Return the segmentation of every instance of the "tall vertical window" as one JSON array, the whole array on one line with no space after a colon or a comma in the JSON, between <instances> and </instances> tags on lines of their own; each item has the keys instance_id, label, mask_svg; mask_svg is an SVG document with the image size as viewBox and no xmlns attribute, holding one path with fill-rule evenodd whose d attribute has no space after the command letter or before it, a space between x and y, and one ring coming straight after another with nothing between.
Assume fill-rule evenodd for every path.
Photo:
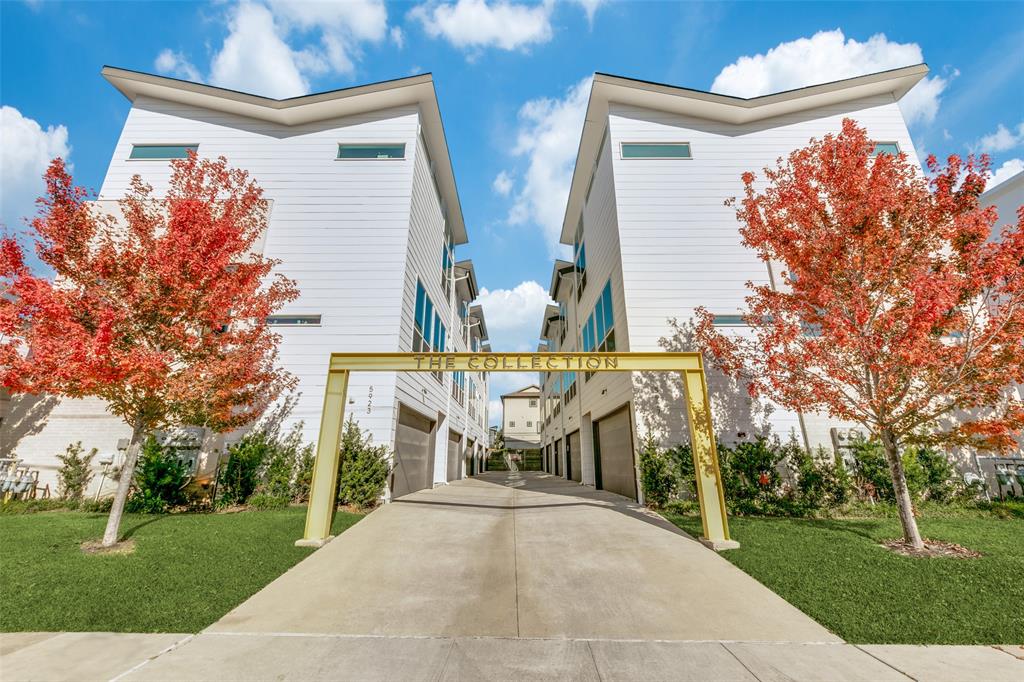
<instances>
[{"instance_id":1,"label":"tall vertical window","mask_svg":"<svg viewBox=\"0 0 1024 682\"><path fill-rule=\"evenodd\" d=\"M456 401L460 405L464 404L465 396L465 383L466 379L464 371L455 371L452 376L452 386L451 390L452 396Z\"/></svg>"},{"instance_id":2,"label":"tall vertical window","mask_svg":"<svg viewBox=\"0 0 1024 682\"><path fill-rule=\"evenodd\" d=\"M564 372L565 379L563 397L563 401L566 405L575 397L577 392L576 379L576 372Z\"/></svg>"},{"instance_id":3,"label":"tall vertical window","mask_svg":"<svg viewBox=\"0 0 1024 682\"><path fill-rule=\"evenodd\" d=\"M586 285L586 263L585 246L583 240L584 222L581 214L578 224L574 239L574 263L575 277L577 284L576 291L577 301L581 298Z\"/></svg>"},{"instance_id":4,"label":"tall vertical window","mask_svg":"<svg viewBox=\"0 0 1024 682\"><path fill-rule=\"evenodd\" d=\"M595 303L595 307L583 326L581 334L581 346L584 352L615 352L614 321L614 313L612 305L611 284L609 280ZM588 380L593 376L594 372L586 372L584 380Z\"/></svg>"},{"instance_id":5,"label":"tall vertical window","mask_svg":"<svg viewBox=\"0 0 1024 682\"><path fill-rule=\"evenodd\" d=\"M446 298L450 298L452 285L454 262L454 253L451 233L446 224L445 231L444 242L442 246L442 258L441 281L442 287L445 292Z\"/></svg>"},{"instance_id":6,"label":"tall vertical window","mask_svg":"<svg viewBox=\"0 0 1024 682\"><path fill-rule=\"evenodd\" d=\"M429 296L425 291L422 282L418 281L416 298L413 337L413 352L444 352L446 348L446 329ZM437 371L434 375L436 379L443 382L443 373Z\"/></svg>"}]
</instances>

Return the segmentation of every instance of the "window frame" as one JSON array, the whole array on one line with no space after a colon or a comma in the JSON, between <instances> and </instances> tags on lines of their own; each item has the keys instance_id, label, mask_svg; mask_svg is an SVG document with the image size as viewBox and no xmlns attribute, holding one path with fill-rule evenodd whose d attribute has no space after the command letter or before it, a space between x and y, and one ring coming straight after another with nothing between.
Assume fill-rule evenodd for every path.
<instances>
[{"instance_id":1,"label":"window frame","mask_svg":"<svg viewBox=\"0 0 1024 682\"><path fill-rule=\"evenodd\" d=\"M143 143L132 143L129 151L129 155L126 160L134 162L161 161L169 161L173 160L184 159L188 157L188 151L194 151L197 155L201 143L159 142L147 142ZM157 147L181 147L186 149L185 156L138 157L132 156L136 148L154 148Z\"/></svg>"},{"instance_id":2,"label":"window frame","mask_svg":"<svg viewBox=\"0 0 1024 682\"><path fill-rule=\"evenodd\" d=\"M403 141L399 142L364 142L360 143L354 142L343 142L339 141L337 145L335 161L403 161L407 159L407 142ZM397 147L401 147L401 156L347 157L341 155L343 147L354 148Z\"/></svg>"},{"instance_id":3,"label":"window frame","mask_svg":"<svg viewBox=\"0 0 1024 682\"><path fill-rule=\"evenodd\" d=\"M892 140L872 140L872 149L868 157L874 159L883 154L893 156L898 156L903 153L898 141ZM895 154L891 154L888 152L883 152L877 149L882 145L890 145L896 148Z\"/></svg>"},{"instance_id":4,"label":"window frame","mask_svg":"<svg viewBox=\"0 0 1024 682\"><path fill-rule=\"evenodd\" d=\"M658 141L624 141L620 143L620 159L625 161L640 160L672 161L689 160L693 160L692 146L689 141L670 142ZM626 148L634 146L638 147L643 146L655 147L653 146L674 147L685 147L687 152L686 156L626 156Z\"/></svg>"}]
</instances>

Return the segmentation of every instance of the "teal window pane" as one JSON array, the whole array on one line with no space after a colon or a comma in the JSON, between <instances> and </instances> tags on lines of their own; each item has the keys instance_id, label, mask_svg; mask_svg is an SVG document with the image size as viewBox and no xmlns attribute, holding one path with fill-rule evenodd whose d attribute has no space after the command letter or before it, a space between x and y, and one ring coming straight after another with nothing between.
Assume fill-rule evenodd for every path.
<instances>
[{"instance_id":1,"label":"teal window pane","mask_svg":"<svg viewBox=\"0 0 1024 682\"><path fill-rule=\"evenodd\" d=\"M133 145L129 158L132 159L144 159L157 160L186 158L189 151L198 151L198 145Z\"/></svg>"},{"instance_id":2,"label":"teal window pane","mask_svg":"<svg viewBox=\"0 0 1024 682\"><path fill-rule=\"evenodd\" d=\"M405 159L405 143L398 144L339 144L337 158L342 159Z\"/></svg>"},{"instance_id":3,"label":"teal window pane","mask_svg":"<svg viewBox=\"0 0 1024 682\"><path fill-rule=\"evenodd\" d=\"M622 158L649 159L691 159L690 143L622 143Z\"/></svg>"},{"instance_id":4,"label":"teal window pane","mask_svg":"<svg viewBox=\"0 0 1024 682\"><path fill-rule=\"evenodd\" d=\"M604 289L602 293L603 309L606 330L611 330L614 325L614 317L612 303L612 294L609 281Z\"/></svg>"},{"instance_id":5,"label":"teal window pane","mask_svg":"<svg viewBox=\"0 0 1024 682\"><path fill-rule=\"evenodd\" d=\"M589 318L583 329L583 348L584 352L590 352L593 347L593 339L591 329L590 321Z\"/></svg>"},{"instance_id":6,"label":"teal window pane","mask_svg":"<svg viewBox=\"0 0 1024 682\"><path fill-rule=\"evenodd\" d=\"M898 144L894 142L876 142L870 156L875 157L879 155L886 154L896 156L900 153L900 150Z\"/></svg>"},{"instance_id":7,"label":"teal window pane","mask_svg":"<svg viewBox=\"0 0 1024 682\"><path fill-rule=\"evenodd\" d=\"M595 338L597 343L600 343L604 338L606 330L605 320L603 310L603 305L602 298L598 298L593 315L595 322Z\"/></svg>"},{"instance_id":8,"label":"teal window pane","mask_svg":"<svg viewBox=\"0 0 1024 682\"><path fill-rule=\"evenodd\" d=\"M321 315L272 315L267 318L267 324L274 326L292 326L317 325L321 325Z\"/></svg>"},{"instance_id":9,"label":"teal window pane","mask_svg":"<svg viewBox=\"0 0 1024 682\"><path fill-rule=\"evenodd\" d=\"M415 319L417 325L421 331L424 329L424 323L425 293L422 283L418 283L416 296Z\"/></svg>"},{"instance_id":10,"label":"teal window pane","mask_svg":"<svg viewBox=\"0 0 1024 682\"><path fill-rule=\"evenodd\" d=\"M424 337L425 343L428 348L431 347L433 336L433 327L432 322L434 318L433 309L433 305L429 297L425 297L424 319Z\"/></svg>"},{"instance_id":11,"label":"teal window pane","mask_svg":"<svg viewBox=\"0 0 1024 682\"><path fill-rule=\"evenodd\" d=\"M714 326L746 326L742 315L734 314L714 314Z\"/></svg>"}]
</instances>

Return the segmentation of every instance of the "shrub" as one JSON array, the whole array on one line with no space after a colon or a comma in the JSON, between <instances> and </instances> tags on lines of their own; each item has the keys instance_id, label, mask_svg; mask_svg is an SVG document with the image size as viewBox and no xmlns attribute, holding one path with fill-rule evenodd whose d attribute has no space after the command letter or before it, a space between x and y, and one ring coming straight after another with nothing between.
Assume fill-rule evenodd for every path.
<instances>
[{"instance_id":1,"label":"shrub","mask_svg":"<svg viewBox=\"0 0 1024 682\"><path fill-rule=\"evenodd\" d=\"M677 479L677 494L686 494L690 500L697 500L695 472L691 446L688 442L667 449L665 453L671 464Z\"/></svg>"},{"instance_id":2,"label":"shrub","mask_svg":"<svg viewBox=\"0 0 1024 682\"><path fill-rule=\"evenodd\" d=\"M790 451L787 462L796 480L796 496L798 502L805 512L822 509L829 509L841 506L849 500L851 484L850 477L840 456L830 453L819 447L816 453L812 455L801 448L796 448Z\"/></svg>"},{"instance_id":3,"label":"shrub","mask_svg":"<svg viewBox=\"0 0 1024 682\"><path fill-rule=\"evenodd\" d=\"M909 446L902 451L901 457L909 491L912 497L919 500L950 501L961 492L953 467L947 456L932 448L921 446ZM853 444L852 450L856 463L856 479L859 487L866 496L894 502L894 494L889 466L882 445L876 441L859 440Z\"/></svg>"},{"instance_id":4,"label":"shrub","mask_svg":"<svg viewBox=\"0 0 1024 682\"><path fill-rule=\"evenodd\" d=\"M250 509L261 511L282 509L288 506L290 498L286 496L278 496L256 493L249 498L247 505Z\"/></svg>"},{"instance_id":5,"label":"shrub","mask_svg":"<svg viewBox=\"0 0 1024 682\"><path fill-rule=\"evenodd\" d=\"M938 502L949 502L964 490L965 485L961 483L948 456L930 447L916 447L908 449L919 465L920 469L920 479L922 483L922 493L930 500Z\"/></svg>"},{"instance_id":6,"label":"shrub","mask_svg":"<svg viewBox=\"0 0 1024 682\"><path fill-rule=\"evenodd\" d=\"M781 500L780 490L781 482L778 466L790 453L790 448L781 446L778 442L759 436L754 441L737 444L731 447L719 446L719 460L726 500L732 500L737 510L743 513L775 513L774 509Z\"/></svg>"},{"instance_id":7,"label":"shrub","mask_svg":"<svg viewBox=\"0 0 1024 682\"><path fill-rule=\"evenodd\" d=\"M269 459L273 443L266 432L259 430L248 433L228 448L228 459L218 476L218 503L224 505L243 504L253 495L259 483L260 472L264 464Z\"/></svg>"},{"instance_id":8,"label":"shrub","mask_svg":"<svg viewBox=\"0 0 1024 682\"><path fill-rule=\"evenodd\" d=\"M390 471L388 446L373 446L368 435L362 432L351 415L344 427L341 448L341 461L338 474L338 487L337 498L340 503L346 503L364 509L375 506L384 493Z\"/></svg>"},{"instance_id":9,"label":"shrub","mask_svg":"<svg viewBox=\"0 0 1024 682\"><path fill-rule=\"evenodd\" d=\"M65 453L57 455L57 459L61 462L57 472L59 493L64 498L70 500L77 500L81 499L93 477L91 464L98 451L95 447L86 454L80 441L68 445Z\"/></svg>"},{"instance_id":10,"label":"shrub","mask_svg":"<svg viewBox=\"0 0 1024 682\"><path fill-rule=\"evenodd\" d=\"M126 505L126 510L130 512L149 513L164 513L170 508L185 504L187 500L184 490L189 480L188 466L176 456L174 447L161 445L157 439L151 435L144 444L137 465L133 482L133 489Z\"/></svg>"},{"instance_id":11,"label":"shrub","mask_svg":"<svg viewBox=\"0 0 1024 682\"><path fill-rule=\"evenodd\" d=\"M673 470L672 461L666 453L658 447L655 437L651 434L647 434L641 445L639 457L641 484L645 502L652 507L663 508L678 491L678 480L677 475Z\"/></svg>"}]
</instances>

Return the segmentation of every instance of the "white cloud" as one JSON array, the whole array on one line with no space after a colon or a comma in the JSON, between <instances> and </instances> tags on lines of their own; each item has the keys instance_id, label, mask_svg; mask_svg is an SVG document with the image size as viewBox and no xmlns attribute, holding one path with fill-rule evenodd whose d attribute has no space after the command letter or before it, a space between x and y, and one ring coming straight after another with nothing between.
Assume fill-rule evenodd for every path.
<instances>
[{"instance_id":1,"label":"white cloud","mask_svg":"<svg viewBox=\"0 0 1024 682\"><path fill-rule=\"evenodd\" d=\"M593 23L593 19L597 9L603 4L605 4L605 0L573 0L582 7L587 17L588 22L592 27Z\"/></svg>"},{"instance_id":2,"label":"white cloud","mask_svg":"<svg viewBox=\"0 0 1024 682\"><path fill-rule=\"evenodd\" d=\"M536 349L544 309L547 304L552 303L545 287L533 280L527 280L510 289L481 289L477 302L483 308L492 349L508 351L532 351Z\"/></svg>"},{"instance_id":3,"label":"white cloud","mask_svg":"<svg viewBox=\"0 0 1024 682\"><path fill-rule=\"evenodd\" d=\"M713 91L747 98L921 63L925 60L919 44L890 42L884 34L876 34L864 42L846 38L841 29L817 32L813 37L781 43L764 54L743 57L722 69L710 87ZM935 75L921 80L899 103L909 125L917 122L932 123L938 110L940 97L950 80Z\"/></svg>"},{"instance_id":4,"label":"white cloud","mask_svg":"<svg viewBox=\"0 0 1024 682\"><path fill-rule=\"evenodd\" d=\"M492 188L499 196L508 196L511 192L514 186L514 182L511 174L507 170L502 170L495 178L492 184Z\"/></svg>"},{"instance_id":5,"label":"white cloud","mask_svg":"<svg viewBox=\"0 0 1024 682\"><path fill-rule=\"evenodd\" d=\"M529 159L521 189L516 194L509 218L511 224L534 223L540 227L549 246L550 255L555 256L566 249L559 247L559 239L592 79L588 76L569 88L562 99L541 98L529 101L522 106L519 112L520 123L514 154Z\"/></svg>"},{"instance_id":6,"label":"white cloud","mask_svg":"<svg viewBox=\"0 0 1024 682\"><path fill-rule=\"evenodd\" d=\"M1018 158L1014 158L1006 161L997 169L993 172L985 188L990 189L998 185L1016 175L1024 170L1024 160Z\"/></svg>"},{"instance_id":7,"label":"white cloud","mask_svg":"<svg viewBox=\"0 0 1024 682\"><path fill-rule=\"evenodd\" d=\"M168 48L161 51L154 62L155 69L160 73L166 75L195 82L201 82L202 78L197 68L181 53Z\"/></svg>"},{"instance_id":8,"label":"white cloud","mask_svg":"<svg viewBox=\"0 0 1024 682\"><path fill-rule=\"evenodd\" d=\"M1024 144L1024 122L1022 122L1015 127L1016 132L1012 131L1001 124L998 125L996 131L988 135L983 136L978 142L977 147L980 151L988 153L1008 151Z\"/></svg>"},{"instance_id":9,"label":"white cloud","mask_svg":"<svg viewBox=\"0 0 1024 682\"><path fill-rule=\"evenodd\" d=\"M268 4L244 0L226 10L229 34L211 60L209 82L218 86L279 98L303 95L310 91L310 77L331 73L352 76L362 55L362 44L369 42L379 42L388 37L400 48L404 45L404 35L399 27L388 28L386 9L382 0L304 1L267 0ZM203 81L202 74L183 53L164 48L157 57L154 65L159 72L194 81ZM320 38L302 49L294 49L291 43L312 34Z\"/></svg>"},{"instance_id":10,"label":"white cloud","mask_svg":"<svg viewBox=\"0 0 1024 682\"><path fill-rule=\"evenodd\" d=\"M551 17L554 5L551 0L532 5L514 3L504 0L488 3L484 0L458 0L454 4L429 2L414 7L408 14L409 18L418 21L431 38L444 38L457 49L476 50L492 47L510 51L548 42L552 37Z\"/></svg>"},{"instance_id":11,"label":"white cloud","mask_svg":"<svg viewBox=\"0 0 1024 682\"><path fill-rule=\"evenodd\" d=\"M390 29L389 36L392 42L401 50L404 46L404 34L400 26L395 26Z\"/></svg>"},{"instance_id":12,"label":"white cloud","mask_svg":"<svg viewBox=\"0 0 1024 682\"><path fill-rule=\"evenodd\" d=\"M271 12L263 5L244 2L235 7L228 22L230 32L223 45L212 61L210 81L213 85L279 98L297 96L309 92L309 83L300 71L296 53L284 42Z\"/></svg>"},{"instance_id":13,"label":"white cloud","mask_svg":"<svg viewBox=\"0 0 1024 682\"><path fill-rule=\"evenodd\" d=\"M0 107L0 221L14 233L24 227L23 219L35 216L34 200L46 189L42 176L51 160L59 156L67 160L71 152L68 131L64 125L49 126L44 130L35 120L23 116L18 109L7 105Z\"/></svg>"}]
</instances>

